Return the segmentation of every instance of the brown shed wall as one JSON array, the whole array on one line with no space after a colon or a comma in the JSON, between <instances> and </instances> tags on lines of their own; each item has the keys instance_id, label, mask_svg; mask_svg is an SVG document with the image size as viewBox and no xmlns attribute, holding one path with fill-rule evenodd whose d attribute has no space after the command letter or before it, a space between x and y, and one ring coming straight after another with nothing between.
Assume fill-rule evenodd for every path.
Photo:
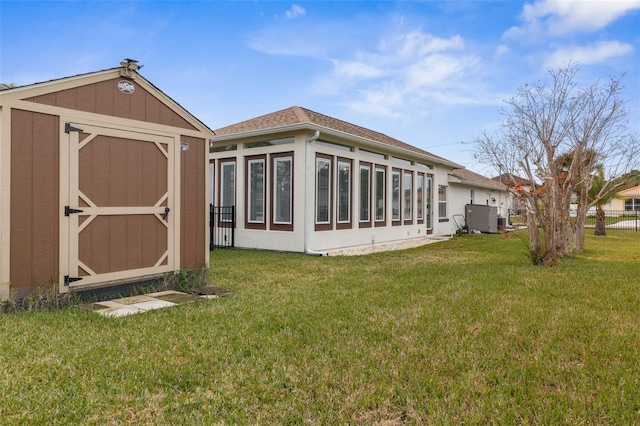
<instances>
[{"instance_id":1,"label":"brown shed wall","mask_svg":"<svg viewBox=\"0 0 640 426\"><path fill-rule=\"evenodd\" d=\"M58 281L59 259L59 133L60 125L58 116L13 109L11 117L11 193L10 224L11 240L10 281L20 296L27 293L34 284L47 284Z\"/></svg>"},{"instance_id":2,"label":"brown shed wall","mask_svg":"<svg viewBox=\"0 0 640 426\"><path fill-rule=\"evenodd\" d=\"M119 78L68 89L48 94L24 99L28 101L65 108L141 121L187 129L196 130L196 128L158 99L138 85L133 80L136 90L130 94L124 94L118 88L118 82L127 79Z\"/></svg>"},{"instance_id":3,"label":"brown shed wall","mask_svg":"<svg viewBox=\"0 0 640 426\"><path fill-rule=\"evenodd\" d=\"M205 241L206 235L205 222L206 206L205 175L206 171L205 148L205 140L200 138L181 136L181 142L189 144L189 151L180 151L181 157L181 235L180 260L182 268L193 268L205 266Z\"/></svg>"}]
</instances>

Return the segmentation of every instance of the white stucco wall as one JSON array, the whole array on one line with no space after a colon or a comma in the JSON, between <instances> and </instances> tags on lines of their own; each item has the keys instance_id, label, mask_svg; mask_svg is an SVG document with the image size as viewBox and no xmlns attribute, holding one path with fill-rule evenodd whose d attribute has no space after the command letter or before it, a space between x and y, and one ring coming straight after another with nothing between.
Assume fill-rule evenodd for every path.
<instances>
[{"instance_id":1,"label":"white stucco wall","mask_svg":"<svg viewBox=\"0 0 640 426\"><path fill-rule=\"evenodd\" d=\"M309 220L308 249L315 251L323 251L425 237L427 233L426 208L424 222L419 224L416 217L417 205L416 188L418 172L425 175L425 187L428 173L433 175L432 194L432 236L449 235L456 229L451 221L439 222L437 194L438 185L448 185L448 174L451 168L434 165L430 168L424 163L411 159L410 163L395 159L393 155L388 155L384 158L373 156L355 145L351 151L312 142L305 147L306 141L313 135L312 131L300 131L295 136L295 143L291 144L252 148L245 148L242 140L237 145L237 150L212 153L209 158L217 160L232 157L236 159L236 222L235 243L236 247L285 251L303 252L305 248L305 220ZM293 150L293 216L294 222L293 231L245 229L245 157L278 153ZM386 170L386 195L385 226L375 226L372 220L372 227L361 227L358 220L360 179L359 166L361 161L372 165L372 176L376 165L384 166ZM331 156L334 160L332 168L333 211L332 230L315 230L315 165L317 153ZM392 168L413 171L412 222L408 224L401 220L399 225L393 225L390 216L392 193ZM347 229L336 229L337 208L336 203L336 161L338 157L352 160L351 205L351 227ZM312 164L310 174L313 191L310 195L311 212L305 212L305 193L307 173L305 159L310 157ZM269 218L271 196L267 195L266 211ZM215 170L214 187L218 190L218 169ZM270 139L286 135L270 135L262 139ZM269 159L267 175L270 175L271 164ZM271 180L267 178L267 184L271 185ZM305 149L309 149L309 154L305 154ZM370 214L375 214L372 207Z\"/></svg>"}]
</instances>

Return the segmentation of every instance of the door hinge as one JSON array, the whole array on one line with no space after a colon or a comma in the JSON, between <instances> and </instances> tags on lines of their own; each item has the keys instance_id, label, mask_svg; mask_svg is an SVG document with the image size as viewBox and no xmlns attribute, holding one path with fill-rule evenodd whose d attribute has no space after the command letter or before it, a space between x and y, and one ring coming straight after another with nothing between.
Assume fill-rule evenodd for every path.
<instances>
[{"instance_id":1,"label":"door hinge","mask_svg":"<svg viewBox=\"0 0 640 426\"><path fill-rule=\"evenodd\" d=\"M64 278L64 285L67 286L71 283L82 280L84 278L78 277L70 277L69 275L65 275Z\"/></svg>"},{"instance_id":2,"label":"door hinge","mask_svg":"<svg viewBox=\"0 0 640 426\"><path fill-rule=\"evenodd\" d=\"M84 210L70 208L70 206L65 206L65 208L64 212L65 216L69 216L71 214L82 213L83 211Z\"/></svg>"},{"instance_id":3,"label":"door hinge","mask_svg":"<svg viewBox=\"0 0 640 426\"><path fill-rule=\"evenodd\" d=\"M65 133L76 132L82 132L83 130L79 128L73 127L69 122L65 123Z\"/></svg>"}]
</instances>

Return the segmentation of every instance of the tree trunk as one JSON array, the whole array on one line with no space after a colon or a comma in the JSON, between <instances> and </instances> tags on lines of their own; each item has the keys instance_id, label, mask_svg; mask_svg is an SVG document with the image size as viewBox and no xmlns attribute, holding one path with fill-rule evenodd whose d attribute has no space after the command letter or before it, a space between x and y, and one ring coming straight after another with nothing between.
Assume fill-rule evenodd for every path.
<instances>
[{"instance_id":1,"label":"tree trunk","mask_svg":"<svg viewBox=\"0 0 640 426\"><path fill-rule=\"evenodd\" d=\"M596 205L596 222L595 226L594 235L599 236L606 236L606 232L605 221L606 217L604 209L600 205Z\"/></svg>"},{"instance_id":2,"label":"tree trunk","mask_svg":"<svg viewBox=\"0 0 640 426\"><path fill-rule=\"evenodd\" d=\"M526 220L527 226L529 233L529 255L534 265L540 265L543 257L543 249L539 231L538 228L538 222L536 216L534 212L527 208L526 211Z\"/></svg>"},{"instance_id":3,"label":"tree trunk","mask_svg":"<svg viewBox=\"0 0 640 426\"><path fill-rule=\"evenodd\" d=\"M584 237L584 229L587 211L587 193L583 188L578 194L578 200L576 212L576 216L575 221L572 227L573 237L573 252L584 252L585 248Z\"/></svg>"},{"instance_id":4,"label":"tree trunk","mask_svg":"<svg viewBox=\"0 0 640 426\"><path fill-rule=\"evenodd\" d=\"M544 254L541 259L541 264L548 266L555 266L557 263L557 247L559 243L559 236L557 232L556 233L557 225L556 220L548 217L547 223L543 224L543 229L545 240ZM551 216L554 213L550 212Z\"/></svg>"},{"instance_id":5,"label":"tree trunk","mask_svg":"<svg viewBox=\"0 0 640 426\"><path fill-rule=\"evenodd\" d=\"M573 252L584 252L585 247L584 244L584 217L577 216L575 223L573 227Z\"/></svg>"}]
</instances>

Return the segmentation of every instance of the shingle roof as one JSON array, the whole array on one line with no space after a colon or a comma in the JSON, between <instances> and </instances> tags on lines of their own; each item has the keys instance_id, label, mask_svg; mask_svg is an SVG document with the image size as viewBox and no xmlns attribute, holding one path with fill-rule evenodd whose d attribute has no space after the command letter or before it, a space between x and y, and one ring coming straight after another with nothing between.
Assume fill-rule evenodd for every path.
<instances>
[{"instance_id":1,"label":"shingle roof","mask_svg":"<svg viewBox=\"0 0 640 426\"><path fill-rule=\"evenodd\" d=\"M295 106L257 117L228 126L215 130L216 136L225 136L271 129L299 124L306 124L318 126L337 131L409 151L422 155L426 155L440 160L449 161L441 157L408 144L381 133L298 106Z\"/></svg>"},{"instance_id":2,"label":"shingle roof","mask_svg":"<svg viewBox=\"0 0 640 426\"><path fill-rule=\"evenodd\" d=\"M486 187L494 188L498 190L506 190L506 186L493 179L491 179L471 171L467 169L453 169L452 174L457 178L467 182L477 184L481 186Z\"/></svg>"},{"instance_id":3,"label":"shingle roof","mask_svg":"<svg viewBox=\"0 0 640 426\"><path fill-rule=\"evenodd\" d=\"M492 178L492 180L502 183L506 185L511 185L515 182L517 185L526 186L532 186L531 181L509 173L505 173L498 176Z\"/></svg>"},{"instance_id":4,"label":"shingle roof","mask_svg":"<svg viewBox=\"0 0 640 426\"><path fill-rule=\"evenodd\" d=\"M619 192L618 195L624 197L640 197L640 185L637 186L633 187L632 187Z\"/></svg>"}]
</instances>

